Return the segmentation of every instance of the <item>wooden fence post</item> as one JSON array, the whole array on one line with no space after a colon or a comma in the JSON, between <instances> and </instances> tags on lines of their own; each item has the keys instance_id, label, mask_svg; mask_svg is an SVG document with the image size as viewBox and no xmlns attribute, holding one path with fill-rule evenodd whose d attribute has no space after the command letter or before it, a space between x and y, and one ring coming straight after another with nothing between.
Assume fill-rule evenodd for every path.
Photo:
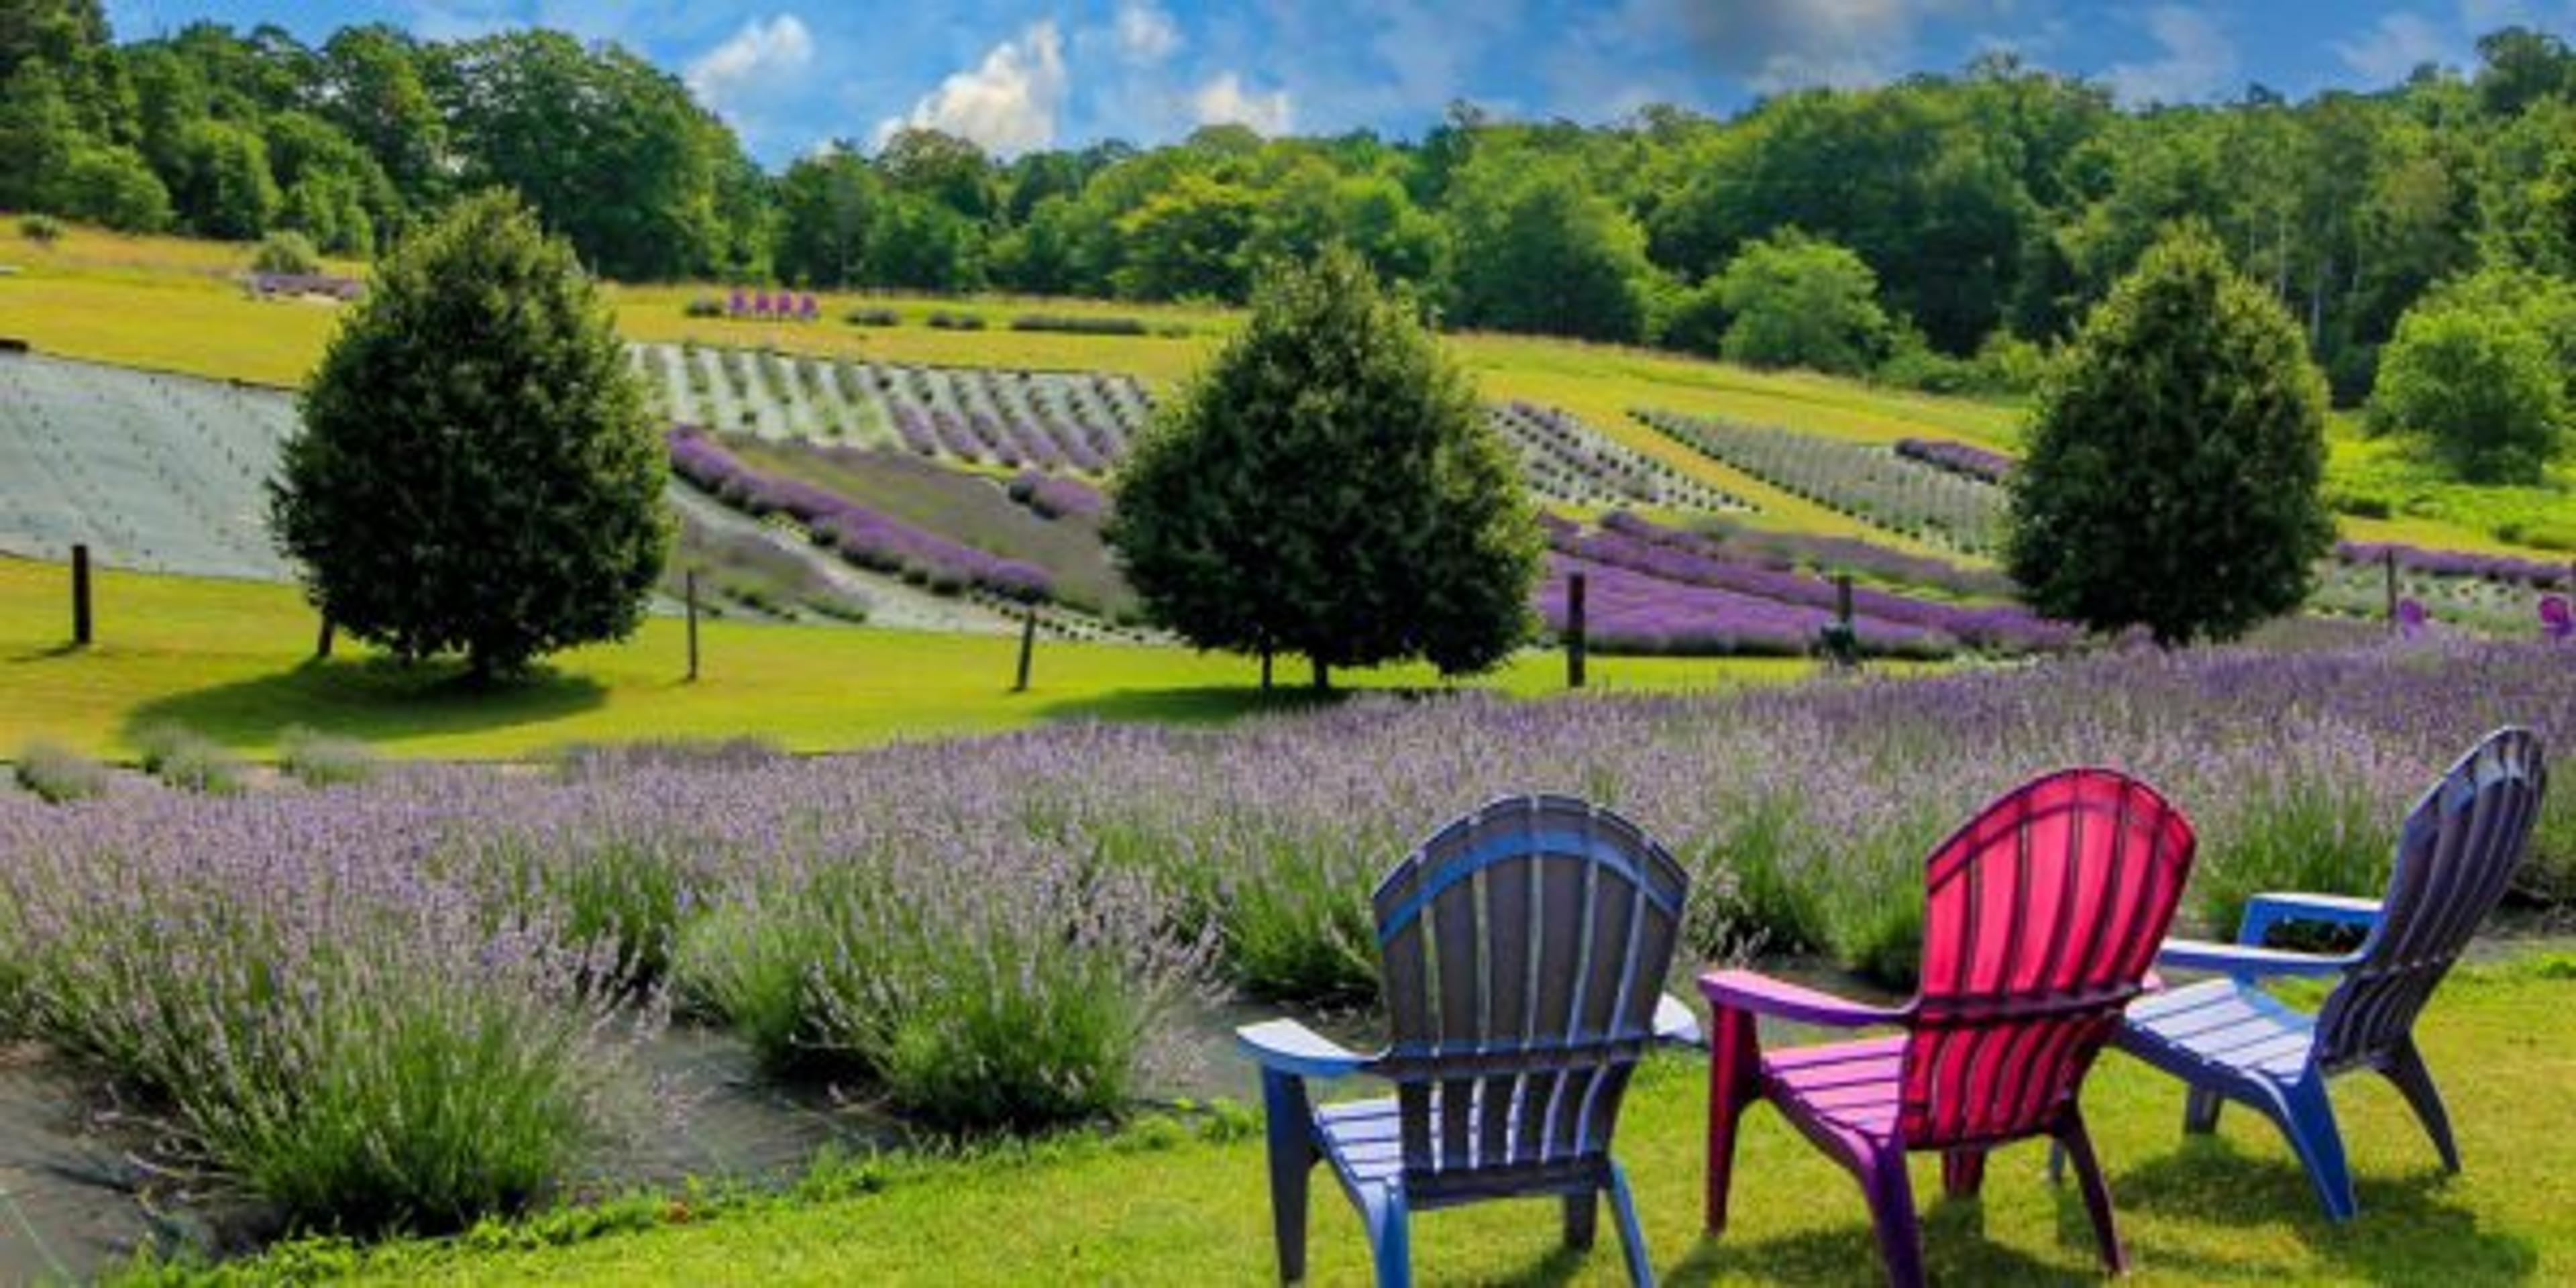
<instances>
[{"instance_id":1,"label":"wooden fence post","mask_svg":"<svg viewBox=\"0 0 2576 1288\"><path fill-rule=\"evenodd\" d=\"M698 680L700 672L699 623L699 607L696 570L691 569L684 571L684 593L686 609L687 681L693 683Z\"/></svg>"},{"instance_id":2,"label":"wooden fence post","mask_svg":"<svg viewBox=\"0 0 2576 1288\"><path fill-rule=\"evenodd\" d=\"M89 547L85 544L75 544L72 549L73 634L75 646L86 647L94 641L94 627L92 605L92 584Z\"/></svg>"},{"instance_id":3,"label":"wooden fence post","mask_svg":"<svg viewBox=\"0 0 2576 1288\"><path fill-rule=\"evenodd\" d=\"M2399 588L2397 554L2392 547L2383 551L2385 591L2385 619L2391 632L2398 629Z\"/></svg>"},{"instance_id":4,"label":"wooden fence post","mask_svg":"<svg viewBox=\"0 0 2576 1288\"><path fill-rule=\"evenodd\" d=\"M1030 688L1034 642L1037 623L1037 609L1031 604L1024 612L1015 682L1012 693L1024 693Z\"/></svg>"},{"instance_id":5,"label":"wooden fence post","mask_svg":"<svg viewBox=\"0 0 2576 1288\"><path fill-rule=\"evenodd\" d=\"M1587 643L1587 579L1583 573L1572 573L1567 580L1567 617L1566 636L1568 683L1570 689L1582 689L1586 683Z\"/></svg>"},{"instance_id":6,"label":"wooden fence post","mask_svg":"<svg viewBox=\"0 0 2576 1288\"><path fill-rule=\"evenodd\" d=\"M1837 619L1846 631L1854 630L1854 603L1853 580L1849 573L1841 573L1836 575L1837 607Z\"/></svg>"}]
</instances>

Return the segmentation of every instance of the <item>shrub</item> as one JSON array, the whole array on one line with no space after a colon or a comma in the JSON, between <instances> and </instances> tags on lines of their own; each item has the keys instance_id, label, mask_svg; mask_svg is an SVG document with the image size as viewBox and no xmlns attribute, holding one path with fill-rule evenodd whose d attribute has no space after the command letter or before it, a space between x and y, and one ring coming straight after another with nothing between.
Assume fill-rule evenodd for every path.
<instances>
[{"instance_id":1,"label":"shrub","mask_svg":"<svg viewBox=\"0 0 2576 1288\"><path fill-rule=\"evenodd\" d=\"M288 728L280 737L280 768L285 774L309 787L352 785L371 781L381 772L381 763L370 747L362 741L324 734L301 725Z\"/></svg>"},{"instance_id":2,"label":"shrub","mask_svg":"<svg viewBox=\"0 0 2576 1288\"><path fill-rule=\"evenodd\" d=\"M712 296L698 296L690 299L683 306L684 316L699 319L728 317L725 302Z\"/></svg>"},{"instance_id":3,"label":"shrub","mask_svg":"<svg viewBox=\"0 0 2576 1288\"><path fill-rule=\"evenodd\" d=\"M233 795L244 788L243 765L217 744L198 733L173 724L158 724L141 729L134 737L143 770L173 788L213 795Z\"/></svg>"},{"instance_id":4,"label":"shrub","mask_svg":"<svg viewBox=\"0 0 2576 1288\"><path fill-rule=\"evenodd\" d=\"M287 276L311 276L320 274L323 267L319 254L310 240L301 231L284 230L271 233L263 239L252 258L251 269L257 274Z\"/></svg>"},{"instance_id":5,"label":"shrub","mask_svg":"<svg viewBox=\"0 0 2576 1288\"><path fill-rule=\"evenodd\" d=\"M110 787L110 774L105 766L52 743L32 741L20 750L15 766L15 778L20 785L48 803L59 804L103 795Z\"/></svg>"},{"instance_id":6,"label":"shrub","mask_svg":"<svg viewBox=\"0 0 2576 1288\"><path fill-rule=\"evenodd\" d=\"M1262 282L1250 320L1138 444L1119 478L1108 533L1130 581L1159 622L1205 648L1262 654L1284 649L1308 656L1320 689L1331 668L1422 656L1446 673L1482 671L1506 657L1528 635L1528 596L1540 570L1541 542L1515 462L1477 403L1471 385L1399 300L1382 295L1364 260L1335 248L1310 267L1287 267Z\"/></svg>"},{"instance_id":7,"label":"shrub","mask_svg":"<svg viewBox=\"0 0 2576 1288\"><path fill-rule=\"evenodd\" d=\"M1721 349L1728 360L1758 367L1802 367L1830 373L1855 374L1870 370L1890 348L1891 326L1876 300L1877 282L1872 269L1850 250L1791 229L1748 244L1720 275L1719 291L1724 309L1731 317Z\"/></svg>"},{"instance_id":8,"label":"shrub","mask_svg":"<svg viewBox=\"0 0 2576 1288\"><path fill-rule=\"evenodd\" d=\"M301 400L301 428L287 439L271 490L270 525L280 547L299 564L307 596L343 629L406 660L461 651L478 680L519 669L536 656L581 643L625 637L640 623L670 546L671 522L662 498L670 463L609 312L565 241L547 238L517 198L501 193L467 200L384 262L371 291L338 332Z\"/></svg>"},{"instance_id":9,"label":"shrub","mask_svg":"<svg viewBox=\"0 0 2576 1288\"><path fill-rule=\"evenodd\" d=\"M23 216L18 223L19 234L25 239L41 247L49 247L61 239L65 231L61 221L52 216L40 213Z\"/></svg>"},{"instance_id":10,"label":"shrub","mask_svg":"<svg viewBox=\"0 0 2576 1288\"><path fill-rule=\"evenodd\" d=\"M1141 319L1123 316L1026 314L1014 317L1009 324L1012 331L1053 332L1106 336L1142 336L1152 333L1149 325Z\"/></svg>"},{"instance_id":11,"label":"shrub","mask_svg":"<svg viewBox=\"0 0 2576 1288\"><path fill-rule=\"evenodd\" d=\"M2419 436L2461 477L2474 483L2539 483L2569 420L2566 378L2558 368L2551 341L2513 309L2494 304L2437 297L2408 310L2387 348L2368 410L2373 432Z\"/></svg>"},{"instance_id":12,"label":"shrub","mask_svg":"<svg viewBox=\"0 0 2576 1288\"><path fill-rule=\"evenodd\" d=\"M2332 537L2332 522L2319 494L2325 459L2325 393L2297 326L2270 295L2237 273L2209 234L2194 227L2167 235L2093 314L2045 389L2013 487L2006 565L2041 613L2111 632L2143 625L2163 644L2236 636L2303 603Z\"/></svg>"},{"instance_id":13,"label":"shrub","mask_svg":"<svg viewBox=\"0 0 2576 1288\"><path fill-rule=\"evenodd\" d=\"M900 325L901 319L897 311L888 307L871 306L854 308L844 315L845 321L854 326L871 327L894 327Z\"/></svg>"},{"instance_id":14,"label":"shrub","mask_svg":"<svg viewBox=\"0 0 2576 1288\"><path fill-rule=\"evenodd\" d=\"M986 319L979 314L945 311L933 311L926 319L926 324L936 330L977 331L984 330L987 325Z\"/></svg>"}]
</instances>

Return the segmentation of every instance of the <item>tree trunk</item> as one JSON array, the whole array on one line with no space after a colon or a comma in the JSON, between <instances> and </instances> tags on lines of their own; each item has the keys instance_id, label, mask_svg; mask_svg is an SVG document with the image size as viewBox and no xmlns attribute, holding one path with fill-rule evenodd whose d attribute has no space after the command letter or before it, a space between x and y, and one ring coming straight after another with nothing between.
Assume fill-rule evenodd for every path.
<instances>
[{"instance_id":1,"label":"tree trunk","mask_svg":"<svg viewBox=\"0 0 2576 1288\"><path fill-rule=\"evenodd\" d=\"M1312 688L1319 693L1329 692L1330 688L1329 666L1322 659L1312 659Z\"/></svg>"},{"instance_id":2,"label":"tree trunk","mask_svg":"<svg viewBox=\"0 0 2576 1288\"><path fill-rule=\"evenodd\" d=\"M1273 650L1265 644L1260 651L1261 674L1260 687L1264 694L1271 692L1273 687Z\"/></svg>"}]
</instances>

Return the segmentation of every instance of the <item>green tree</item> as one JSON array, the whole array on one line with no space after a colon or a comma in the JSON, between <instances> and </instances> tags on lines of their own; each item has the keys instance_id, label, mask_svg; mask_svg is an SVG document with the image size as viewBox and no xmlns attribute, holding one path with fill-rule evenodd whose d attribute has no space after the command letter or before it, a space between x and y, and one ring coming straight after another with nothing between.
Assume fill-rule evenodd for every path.
<instances>
[{"instance_id":1,"label":"green tree","mask_svg":"<svg viewBox=\"0 0 2576 1288\"><path fill-rule=\"evenodd\" d=\"M2536 310L2517 309L2495 292L2471 290L2431 296L2404 315L2383 358L2368 412L2373 432L2420 437L2464 480L2481 483L2539 484L2569 422L2569 372L2562 368L2550 334L2534 323ZM2560 323L2576 321L2576 310L2560 307ZM2559 341L2576 347L2576 337Z\"/></svg>"},{"instance_id":2,"label":"green tree","mask_svg":"<svg viewBox=\"0 0 2576 1288\"><path fill-rule=\"evenodd\" d=\"M1876 301L1877 279L1868 266L1850 251L1791 229L1745 246L1719 279L1719 301L1731 318L1721 347L1728 360L1758 367L1803 367L1835 374L1864 374L1886 354L1890 336L1889 320Z\"/></svg>"},{"instance_id":3,"label":"green tree","mask_svg":"<svg viewBox=\"0 0 2576 1288\"><path fill-rule=\"evenodd\" d=\"M1248 267L1243 249L1254 231L1258 207L1252 194L1239 186L1190 173L1117 222L1126 247L1126 260L1114 276L1120 295L1148 299L1199 298L1239 301L1245 293Z\"/></svg>"},{"instance_id":4,"label":"green tree","mask_svg":"<svg viewBox=\"0 0 2576 1288\"><path fill-rule=\"evenodd\" d=\"M2323 379L2306 357L2297 327L2277 302L2232 269L2219 245L2203 229L2185 228L2160 241L2089 319L2043 389L2023 466L2015 473L2007 565L2036 609L2107 631L2143 625L2164 645L2235 636L2302 603L2333 529L2319 493L2325 450Z\"/></svg>"},{"instance_id":5,"label":"green tree","mask_svg":"<svg viewBox=\"0 0 2576 1288\"><path fill-rule=\"evenodd\" d=\"M85 146L73 154L53 198L53 204L70 217L125 232L157 232L169 226L173 214L167 191L141 156L128 147Z\"/></svg>"},{"instance_id":6,"label":"green tree","mask_svg":"<svg viewBox=\"0 0 2576 1288\"><path fill-rule=\"evenodd\" d=\"M1527 599L1541 559L1537 529L1510 454L1487 425L1470 384L1398 296L1384 295L1362 259L1336 246L1311 266L1282 266L1257 287L1251 319L1145 435L1119 479L1109 538L1154 619L1204 648L1262 655L1289 650L1309 657L1318 688L1328 685L1330 669L1422 656L1446 673L1481 672L1508 656L1528 630Z\"/></svg>"},{"instance_id":7,"label":"green tree","mask_svg":"<svg viewBox=\"0 0 2576 1288\"><path fill-rule=\"evenodd\" d=\"M232 240L250 240L263 234L277 214L281 198L270 171L266 147L258 135L238 125L214 119L199 119L184 126L180 135L181 177L172 189L176 206L192 228L205 235Z\"/></svg>"},{"instance_id":8,"label":"green tree","mask_svg":"<svg viewBox=\"0 0 2576 1288\"><path fill-rule=\"evenodd\" d=\"M883 199L880 179L863 157L847 144L840 144L792 162L778 187L780 223L774 257L776 270L787 279L815 287L840 287L860 281L864 269L872 220Z\"/></svg>"},{"instance_id":9,"label":"green tree","mask_svg":"<svg viewBox=\"0 0 2576 1288\"><path fill-rule=\"evenodd\" d=\"M1641 340L1646 322L1646 283L1652 271L1645 259L1643 232L1625 212L1589 190L1570 165L1546 162L1508 149L1484 147L1452 178L1453 298L1456 320L1470 326L1618 341Z\"/></svg>"},{"instance_id":10,"label":"green tree","mask_svg":"<svg viewBox=\"0 0 2576 1288\"><path fill-rule=\"evenodd\" d=\"M322 272L323 265L312 241L299 231L286 230L272 234L263 240L252 259L251 268L254 273L297 276L313 275Z\"/></svg>"},{"instance_id":11,"label":"green tree","mask_svg":"<svg viewBox=\"0 0 2576 1288\"><path fill-rule=\"evenodd\" d=\"M661 499L669 465L607 308L563 241L544 237L530 213L507 193L475 197L379 264L370 293L338 333L301 400L302 426L285 444L269 516L279 547L301 566L307 596L334 623L407 659L462 651L478 679L516 670L534 657L576 644L625 637L639 622L668 550L671 526Z\"/></svg>"}]
</instances>

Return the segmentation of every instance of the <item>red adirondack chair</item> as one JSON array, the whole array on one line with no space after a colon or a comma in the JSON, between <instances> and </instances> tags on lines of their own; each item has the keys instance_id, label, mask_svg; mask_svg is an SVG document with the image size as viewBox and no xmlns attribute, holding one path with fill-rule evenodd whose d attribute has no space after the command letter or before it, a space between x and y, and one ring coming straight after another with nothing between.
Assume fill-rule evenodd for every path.
<instances>
[{"instance_id":1,"label":"red adirondack chair","mask_svg":"<svg viewBox=\"0 0 2576 1288\"><path fill-rule=\"evenodd\" d=\"M1996 801L1931 854L1919 992L1901 1007L1870 1007L1740 970L1710 973L1699 982L1713 1009L1707 1227L1714 1235L1724 1227L1735 1138L1745 1108L1767 1099L1801 1132L1860 1179L1875 1219L1887 1274L1900 1288L1924 1281L1919 1228L1906 1162L1910 1152L1942 1152L1945 1188L1956 1196L1976 1193L1991 1148L2043 1134L2061 1143L2075 1164L2105 1263L2125 1268L2109 1197L2077 1104L2082 1080L2144 982L2184 887L2196 843L2189 821L2150 787L2116 771L2074 768L2036 779ZM1764 1053L1755 1033L1759 1016L1837 1027L1895 1026L1896 1035Z\"/></svg>"}]
</instances>

